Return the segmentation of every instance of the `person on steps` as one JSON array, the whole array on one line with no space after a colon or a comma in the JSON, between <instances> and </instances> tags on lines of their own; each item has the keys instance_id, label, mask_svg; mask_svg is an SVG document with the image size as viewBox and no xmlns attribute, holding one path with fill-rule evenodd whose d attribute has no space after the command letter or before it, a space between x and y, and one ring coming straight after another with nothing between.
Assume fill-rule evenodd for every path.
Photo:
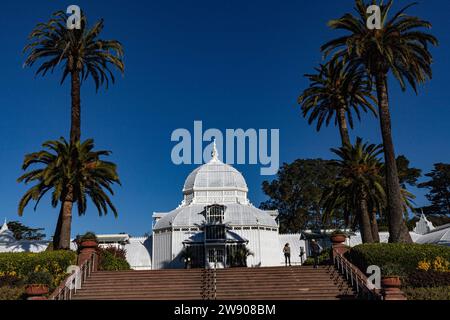
<instances>
[{"instance_id":1,"label":"person on steps","mask_svg":"<svg viewBox=\"0 0 450 320\"><path fill-rule=\"evenodd\" d=\"M322 247L313 239L311 242L311 253L314 259L314 268L316 269L318 268L319 260L320 253L322 252Z\"/></svg>"},{"instance_id":2,"label":"person on steps","mask_svg":"<svg viewBox=\"0 0 450 320\"><path fill-rule=\"evenodd\" d=\"M286 243L283 249L283 251L285 258L285 264L287 268L288 264L288 262L290 267L291 265L291 250L289 244L290 243Z\"/></svg>"}]
</instances>

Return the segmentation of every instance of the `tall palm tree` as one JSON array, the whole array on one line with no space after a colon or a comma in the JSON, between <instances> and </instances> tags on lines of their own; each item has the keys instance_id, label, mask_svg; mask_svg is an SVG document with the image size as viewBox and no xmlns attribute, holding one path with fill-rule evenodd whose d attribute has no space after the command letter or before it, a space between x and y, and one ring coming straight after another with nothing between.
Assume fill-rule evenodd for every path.
<instances>
[{"instance_id":1,"label":"tall palm tree","mask_svg":"<svg viewBox=\"0 0 450 320\"><path fill-rule=\"evenodd\" d=\"M93 27L89 28L86 16L82 14L80 29L67 29L66 25L69 15L62 11L57 11L47 23L38 23L29 36L29 44L23 49L27 56L24 66L32 67L37 61L41 63L35 74L45 76L49 71L53 72L56 67L63 66L61 85L70 74L71 81L71 119L70 142L74 143L80 140L81 134L81 84L90 77L94 80L96 91L104 84L107 88L110 80L113 84L116 80L110 67L115 67L123 74L124 70L123 55L123 49L121 43L115 40L103 40L99 38L104 26L103 20L98 21Z\"/></svg>"},{"instance_id":2,"label":"tall palm tree","mask_svg":"<svg viewBox=\"0 0 450 320\"><path fill-rule=\"evenodd\" d=\"M365 113L369 110L376 114L375 108L371 104L376 101L372 94L372 85L368 80L364 70L360 67L355 67L345 63L342 59L336 59L321 65L315 69L317 73L313 74L306 74L305 76L310 82L309 87L303 92L298 101L302 108L304 118L309 116L308 123L311 124L317 120L316 130L319 131L324 123L328 126L333 118L335 123L339 128L342 145L351 145L348 129L348 124L352 130L354 125L352 112L354 112L359 120L361 119L360 112L360 107Z\"/></svg>"},{"instance_id":3,"label":"tall palm tree","mask_svg":"<svg viewBox=\"0 0 450 320\"><path fill-rule=\"evenodd\" d=\"M69 17L64 11L57 11L47 23L38 23L29 36L29 44L23 49L27 56L24 66L32 67L36 63L41 62L35 74L45 76L48 72L52 72L61 65L63 71L61 81L61 85L70 74L71 82L71 118L70 143L75 144L81 139L81 83L91 77L97 90L104 85L108 88L109 82L115 83L115 78L111 67L117 68L123 75L124 70L123 55L123 49L121 43L115 40L103 40L99 38L104 26L103 20L98 21L93 27L89 28L86 16L82 12L81 28L70 30L66 28L66 23ZM63 216L59 215L54 238L58 239L60 235Z\"/></svg>"},{"instance_id":4,"label":"tall palm tree","mask_svg":"<svg viewBox=\"0 0 450 320\"><path fill-rule=\"evenodd\" d=\"M378 226L373 221L374 208L382 208L386 201L386 197L382 180L383 165L378 157L382 152L382 146L373 144L363 143L361 138L357 138L355 145L347 145L337 149L331 149L340 159L333 162L340 172L337 178L335 185L329 190L324 193L323 200L326 216L332 214L338 208L344 208L347 218L352 216L359 224L361 231L362 239L364 243L370 243L378 241Z\"/></svg>"},{"instance_id":5,"label":"tall palm tree","mask_svg":"<svg viewBox=\"0 0 450 320\"><path fill-rule=\"evenodd\" d=\"M36 201L35 210L44 195L51 191L51 202L53 207L60 205L61 233L56 232L53 241L54 249L70 249L70 243L72 212L73 206L76 202L79 215L84 215L87 209L87 198L89 197L97 209L100 216L108 213L108 207L117 217L117 211L106 192L113 194L112 184L120 183L115 163L104 161L100 157L111 155L109 151L94 151L94 143L92 139L72 144L68 143L63 137L58 140L45 142L43 146L44 150L26 155L21 169L28 171L18 179L18 182L35 183L24 195L20 200L18 209L19 215L23 214L25 208L31 200ZM30 167L38 165L37 169L30 169Z\"/></svg>"},{"instance_id":6,"label":"tall palm tree","mask_svg":"<svg viewBox=\"0 0 450 320\"><path fill-rule=\"evenodd\" d=\"M356 65L363 65L371 79L375 82L377 91L380 123L383 142L386 170L386 181L388 201L388 211L390 242L412 242L403 218L402 200L395 157L395 152L391 129L391 120L388 93L388 74L392 73L404 91L408 83L417 94L417 86L432 78L432 56L429 50L429 45L438 45L437 39L432 35L421 30L432 28L430 23L417 17L411 16L405 13L413 4L406 6L388 19L388 16L393 4L393 0L380 4L382 24L382 29L369 30L366 25L369 16L366 12L368 6L377 3L376 1L355 0L357 16L348 13L339 19L330 21L329 26L333 29L342 30L348 33L323 45L322 49L326 56L332 52L334 59L344 57Z\"/></svg>"}]
</instances>

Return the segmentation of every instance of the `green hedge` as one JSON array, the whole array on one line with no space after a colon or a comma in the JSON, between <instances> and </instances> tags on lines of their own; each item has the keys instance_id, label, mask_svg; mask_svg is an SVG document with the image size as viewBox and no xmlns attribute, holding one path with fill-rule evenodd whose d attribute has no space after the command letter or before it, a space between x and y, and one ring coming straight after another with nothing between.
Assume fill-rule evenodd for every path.
<instances>
[{"instance_id":1,"label":"green hedge","mask_svg":"<svg viewBox=\"0 0 450 320\"><path fill-rule=\"evenodd\" d=\"M7 300L19 300L23 298L25 293L24 287L17 287L3 286L1 287L0 288L0 301Z\"/></svg>"},{"instance_id":2,"label":"green hedge","mask_svg":"<svg viewBox=\"0 0 450 320\"><path fill-rule=\"evenodd\" d=\"M450 300L450 287L448 286L446 287L423 288L414 288L410 287L402 289L406 295L408 300Z\"/></svg>"},{"instance_id":3,"label":"green hedge","mask_svg":"<svg viewBox=\"0 0 450 320\"><path fill-rule=\"evenodd\" d=\"M328 264L330 260L331 249L324 249L319 256L319 260L318 258L319 265ZM303 265L305 266L309 266L314 265L314 259L313 257L309 257L304 261Z\"/></svg>"},{"instance_id":4,"label":"green hedge","mask_svg":"<svg viewBox=\"0 0 450 320\"><path fill-rule=\"evenodd\" d=\"M71 251L46 251L39 253L0 253L0 274L3 273L12 274L20 278L25 278L29 273L40 271L47 271L53 276L53 287L56 287L65 278L67 268L71 265L75 265L77 257L75 252Z\"/></svg>"},{"instance_id":5,"label":"green hedge","mask_svg":"<svg viewBox=\"0 0 450 320\"><path fill-rule=\"evenodd\" d=\"M130 270L130 266L129 264L126 260L121 257L116 256L112 253L108 251L104 250L100 250L99 257L99 270L106 271L113 271Z\"/></svg>"},{"instance_id":6,"label":"green hedge","mask_svg":"<svg viewBox=\"0 0 450 320\"><path fill-rule=\"evenodd\" d=\"M346 253L347 258L362 271L365 272L370 265L376 265L380 266L391 263L400 265L406 273L411 273L415 271L419 262L425 260L433 260L437 257L441 257L449 261L450 261L450 248L444 246L432 245L410 244L399 244L365 244L354 247L350 251Z\"/></svg>"}]
</instances>

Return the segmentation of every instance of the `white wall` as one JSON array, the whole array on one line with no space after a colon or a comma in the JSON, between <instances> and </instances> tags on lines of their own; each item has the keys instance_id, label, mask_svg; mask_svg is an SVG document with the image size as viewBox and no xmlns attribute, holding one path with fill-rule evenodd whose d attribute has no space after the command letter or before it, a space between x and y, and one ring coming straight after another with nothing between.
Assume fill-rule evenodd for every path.
<instances>
[{"instance_id":1,"label":"white wall","mask_svg":"<svg viewBox=\"0 0 450 320\"><path fill-rule=\"evenodd\" d=\"M154 238L153 246L153 250L152 269L160 269L167 268L171 261L172 245L172 232L165 232L163 233L153 233L153 240Z\"/></svg>"}]
</instances>

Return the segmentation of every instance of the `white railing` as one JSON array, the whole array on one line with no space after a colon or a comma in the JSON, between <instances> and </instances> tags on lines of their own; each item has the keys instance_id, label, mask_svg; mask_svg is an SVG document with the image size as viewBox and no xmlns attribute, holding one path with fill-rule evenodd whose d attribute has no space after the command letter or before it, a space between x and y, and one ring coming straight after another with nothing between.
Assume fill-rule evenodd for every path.
<instances>
[{"instance_id":1,"label":"white railing","mask_svg":"<svg viewBox=\"0 0 450 320\"><path fill-rule=\"evenodd\" d=\"M365 274L361 272L358 268L345 258L343 254L333 250L333 262L334 266L338 272L344 276L348 282L356 292L357 296L361 298L373 300L381 300L382 298L380 291L369 285L369 281Z\"/></svg>"},{"instance_id":2,"label":"white railing","mask_svg":"<svg viewBox=\"0 0 450 320\"><path fill-rule=\"evenodd\" d=\"M90 258L83 263L80 267L76 266L73 267L69 267L68 272L72 272L71 273L54 292L50 295L49 300L71 300L76 293L96 269L96 260L97 254L93 253Z\"/></svg>"}]
</instances>

